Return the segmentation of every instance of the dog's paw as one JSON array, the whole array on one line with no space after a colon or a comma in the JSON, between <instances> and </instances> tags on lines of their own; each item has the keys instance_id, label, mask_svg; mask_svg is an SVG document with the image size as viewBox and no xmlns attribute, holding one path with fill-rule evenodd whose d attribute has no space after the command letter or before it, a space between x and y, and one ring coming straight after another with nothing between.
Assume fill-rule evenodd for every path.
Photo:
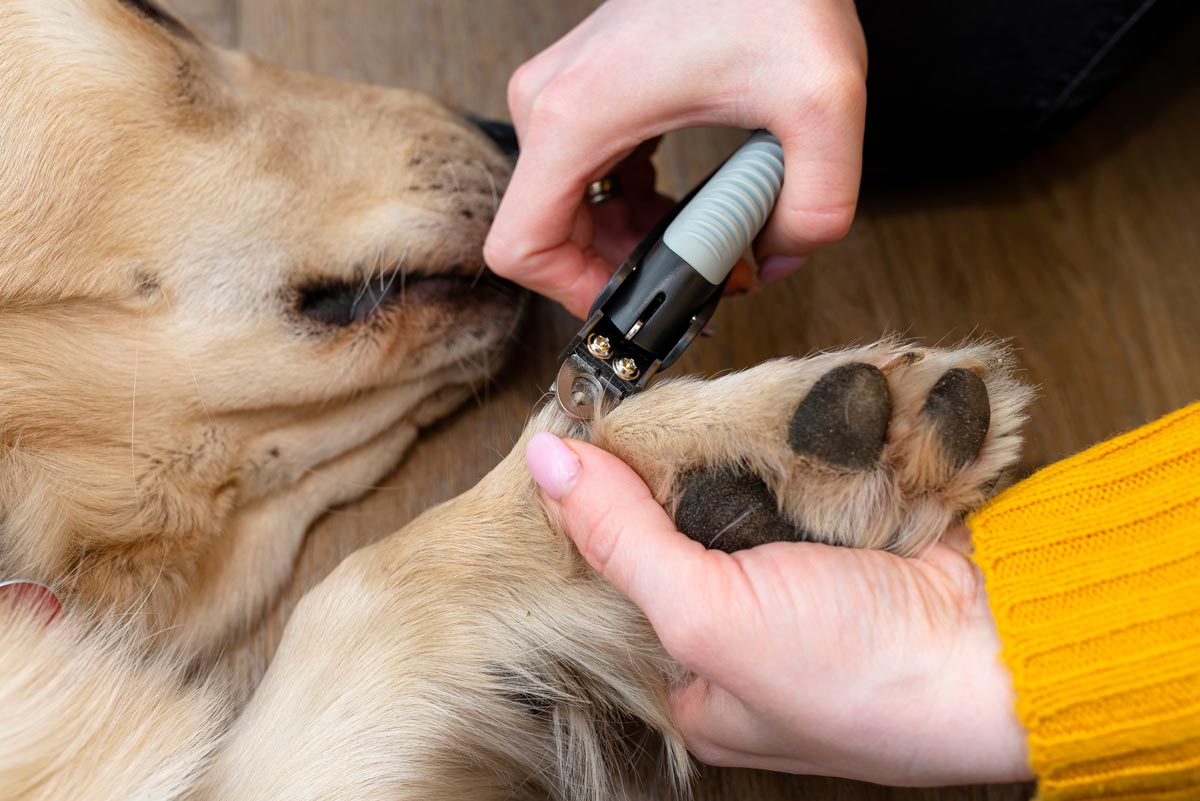
<instances>
[{"instance_id":1,"label":"dog's paw","mask_svg":"<svg viewBox=\"0 0 1200 801\"><path fill-rule=\"evenodd\" d=\"M1020 453L1019 429L1032 392L1013 378L1009 352L991 343L944 349L885 343L802 359L780 360L713 381L683 380L669 382L630 400L595 425L593 440L630 462L643 475L670 509L680 530L711 548L733 551L772 541L816 541L912 554L939 536L956 519L983 502Z\"/></svg>"}]
</instances>

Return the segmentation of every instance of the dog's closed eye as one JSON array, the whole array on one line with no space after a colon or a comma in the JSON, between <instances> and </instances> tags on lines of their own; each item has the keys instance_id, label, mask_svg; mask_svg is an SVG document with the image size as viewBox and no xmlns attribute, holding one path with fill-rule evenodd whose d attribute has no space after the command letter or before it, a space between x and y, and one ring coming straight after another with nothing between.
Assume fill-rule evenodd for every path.
<instances>
[{"instance_id":1,"label":"dog's closed eye","mask_svg":"<svg viewBox=\"0 0 1200 801\"><path fill-rule=\"evenodd\" d=\"M413 306L450 305L463 308L474 299L492 297L516 304L521 303L521 289L491 274L477 275L462 274L460 265L454 265L455 272L434 275L407 271L386 273L370 279L318 279L299 287L294 306L300 316L327 326L346 327L367 319L376 313L394 306L408 304Z\"/></svg>"},{"instance_id":2,"label":"dog's closed eye","mask_svg":"<svg viewBox=\"0 0 1200 801\"><path fill-rule=\"evenodd\" d=\"M322 324L339 327L345 327L366 318L392 300L401 298L404 288L404 278L396 273L363 281L329 280L316 282L301 288L297 308L301 315Z\"/></svg>"}]
</instances>

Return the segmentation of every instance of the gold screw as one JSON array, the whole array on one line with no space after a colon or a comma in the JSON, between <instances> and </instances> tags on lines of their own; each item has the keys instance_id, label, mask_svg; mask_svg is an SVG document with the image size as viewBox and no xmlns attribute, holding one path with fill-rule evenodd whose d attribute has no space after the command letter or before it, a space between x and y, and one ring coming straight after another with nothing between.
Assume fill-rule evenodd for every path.
<instances>
[{"instance_id":1,"label":"gold screw","mask_svg":"<svg viewBox=\"0 0 1200 801\"><path fill-rule=\"evenodd\" d=\"M614 372L623 379L630 381L637 379L640 374L640 370L632 357L622 357L614 362Z\"/></svg>"},{"instance_id":2,"label":"gold screw","mask_svg":"<svg viewBox=\"0 0 1200 801\"><path fill-rule=\"evenodd\" d=\"M611 357L612 353L611 341L605 336L597 334L592 334L588 340L587 346L590 353L596 357L605 360Z\"/></svg>"}]
</instances>

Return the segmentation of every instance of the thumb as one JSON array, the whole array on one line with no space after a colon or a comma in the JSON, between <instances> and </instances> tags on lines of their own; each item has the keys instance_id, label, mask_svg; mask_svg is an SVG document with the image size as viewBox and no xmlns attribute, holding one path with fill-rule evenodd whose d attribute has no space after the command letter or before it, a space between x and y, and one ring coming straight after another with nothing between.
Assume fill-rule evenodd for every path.
<instances>
[{"instance_id":1,"label":"thumb","mask_svg":"<svg viewBox=\"0 0 1200 801\"><path fill-rule=\"evenodd\" d=\"M591 566L642 609L662 639L665 630L685 616L680 613L695 602L684 594L702 587L711 566L709 553L703 546L678 532L672 521L637 474L618 458L596 447L574 440L566 442L546 432L530 438L524 453L532 475L552 504L557 505L565 531Z\"/></svg>"}]
</instances>

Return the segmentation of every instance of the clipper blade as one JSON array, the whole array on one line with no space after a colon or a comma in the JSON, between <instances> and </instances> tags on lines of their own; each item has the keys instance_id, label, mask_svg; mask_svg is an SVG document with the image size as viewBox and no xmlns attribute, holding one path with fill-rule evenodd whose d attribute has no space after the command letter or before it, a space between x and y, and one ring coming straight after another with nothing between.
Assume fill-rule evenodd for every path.
<instances>
[{"instance_id":1,"label":"clipper blade","mask_svg":"<svg viewBox=\"0 0 1200 801\"><path fill-rule=\"evenodd\" d=\"M572 355L562 362L556 379L554 389L557 401L564 412L576 420L585 421L593 420L616 403L617 399L612 396L602 380L576 355Z\"/></svg>"}]
</instances>

